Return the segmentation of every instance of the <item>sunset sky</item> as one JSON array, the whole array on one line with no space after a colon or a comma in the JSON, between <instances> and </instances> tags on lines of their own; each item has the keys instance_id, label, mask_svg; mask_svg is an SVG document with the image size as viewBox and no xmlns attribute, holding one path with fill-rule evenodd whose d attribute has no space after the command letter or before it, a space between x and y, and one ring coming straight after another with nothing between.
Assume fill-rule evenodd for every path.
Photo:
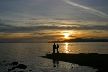
<instances>
[{"instance_id":1,"label":"sunset sky","mask_svg":"<svg viewBox=\"0 0 108 72\"><path fill-rule=\"evenodd\" d=\"M0 42L46 42L56 40L61 40L79 38L107 38L108 40L108 0L0 0Z\"/></svg>"}]
</instances>

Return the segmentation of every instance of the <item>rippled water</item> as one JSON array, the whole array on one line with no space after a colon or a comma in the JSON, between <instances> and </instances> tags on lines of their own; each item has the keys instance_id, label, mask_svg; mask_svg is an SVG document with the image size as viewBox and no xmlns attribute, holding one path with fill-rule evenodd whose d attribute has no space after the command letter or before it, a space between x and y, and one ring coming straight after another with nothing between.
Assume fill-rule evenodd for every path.
<instances>
[{"instance_id":1,"label":"rippled water","mask_svg":"<svg viewBox=\"0 0 108 72\"><path fill-rule=\"evenodd\" d=\"M39 56L44 56L46 53L51 52L52 52L52 45L54 44L50 43L0 43L0 72L7 72L10 67L11 66L4 66L8 63L10 63L16 61L22 64L23 64L27 65L27 69L22 71L27 72L95 72L96 70L97 69L93 69L89 67L84 66L80 66L77 64L70 63L66 62L59 61L58 65L57 63L56 65L55 63L56 67L52 67L54 66L54 64L52 60L43 58ZM59 47L59 52L62 53L93 53L108 54L108 43L104 42L94 43L96 42L90 42L86 43L88 42L83 43L79 42L80 43L59 43L60 49ZM16 69L15 69L16 72L22 70ZM15 70L11 71L11 72L15 72L13 71Z\"/></svg>"}]
</instances>

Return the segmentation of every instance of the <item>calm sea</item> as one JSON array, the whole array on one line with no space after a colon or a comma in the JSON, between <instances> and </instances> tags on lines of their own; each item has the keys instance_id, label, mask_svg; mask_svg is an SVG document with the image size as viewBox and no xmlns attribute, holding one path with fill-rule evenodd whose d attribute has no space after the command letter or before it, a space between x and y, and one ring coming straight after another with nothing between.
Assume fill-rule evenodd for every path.
<instances>
[{"instance_id":1,"label":"calm sea","mask_svg":"<svg viewBox=\"0 0 108 72\"><path fill-rule=\"evenodd\" d=\"M52 60L40 57L40 56L44 56L45 54L50 52L51 54L52 52L52 47L53 43L0 43L0 72L7 72L10 67L11 69L11 66L5 65L12 62L16 62L14 61L21 63L19 64L23 64L27 66L27 69L23 70L19 69L16 69L12 71L11 72L17 71L16 72L22 71L25 72L96 72L97 69L93 69L89 67L85 66L81 66L77 64L70 63L61 61L59 61L59 64L56 64L56 67L52 67L55 65ZM85 43L81 42L77 42L79 43L59 43L59 48L60 46L59 51L61 53L93 53L108 54L108 42L83 42Z\"/></svg>"}]
</instances>

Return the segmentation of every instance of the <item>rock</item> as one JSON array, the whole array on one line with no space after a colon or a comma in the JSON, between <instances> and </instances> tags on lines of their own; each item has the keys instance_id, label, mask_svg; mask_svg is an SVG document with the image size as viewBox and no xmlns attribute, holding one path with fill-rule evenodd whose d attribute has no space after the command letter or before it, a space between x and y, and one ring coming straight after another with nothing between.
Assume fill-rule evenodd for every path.
<instances>
[{"instance_id":1,"label":"rock","mask_svg":"<svg viewBox=\"0 0 108 72\"><path fill-rule=\"evenodd\" d=\"M26 69L28 67L26 65L22 64L18 64L18 62L13 62L8 65L10 65L13 67L10 69L8 69L8 72L16 69L16 68L21 69ZM21 70L20 72L22 72Z\"/></svg>"},{"instance_id":2,"label":"rock","mask_svg":"<svg viewBox=\"0 0 108 72\"><path fill-rule=\"evenodd\" d=\"M21 69L26 69L27 67L27 66L23 64L19 64L19 65L15 67Z\"/></svg>"},{"instance_id":3,"label":"rock","mask_svg":"<svg viewBox=\"0 0 108 72\"><path fill-rule=\"evenodd\" d=\"M18 62L12 62L11 65L18 65Z\"/></svg>"},{"instance_id":4,"label":"rock","mask_svg":"<svg viewBox=\"0 0 108 72\"><path fill-rule=\"evenodd\" d=\"M28 70L31 71L33 70Z\"/></svg>"},{"instance_id":5,"label":"rock","mask_svg":"<svg viewBox=\"0 0 108 72\"><path fill-rule=\"evenodd\" d=\"M7 70L9 71L15 70L15 68L17 67L13 67L10 69Z\"/></svg>"},{"instance_id":6,"label":"rock","mask_svg":"<svg viewBox=\"0 0 108 72\"><path fill-rule=\"evenodd\" d=\"M52 66L55 67L56 67L56 65Z\"/></svg>"}]
</instances>

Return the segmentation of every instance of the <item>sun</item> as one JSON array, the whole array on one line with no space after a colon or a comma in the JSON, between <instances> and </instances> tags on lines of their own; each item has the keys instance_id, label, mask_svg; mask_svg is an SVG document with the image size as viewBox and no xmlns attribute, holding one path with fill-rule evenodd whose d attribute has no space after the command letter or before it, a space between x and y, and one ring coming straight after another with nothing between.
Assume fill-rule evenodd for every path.
<instances>
[{"instance_id":1,"label":"sun","mask_svg":"<svg viewBox=\"0 0 108 72\"><path fill-rule=\"evenodd\" d=\"M69 39L69 37L71 34L71 32L69 31L63 31L63 34L65 39Z\"/></svg>"},{"instance_id":2,"label":"sun","mask_svg":"<svg viewBox=\"0 0 108 72\"><path fill-rule=\"evenodd\" d=\"M65 36L64 37L67 39L69 36L69 34L67 33L63 35Z\"/></svg>"}]
</instances>

